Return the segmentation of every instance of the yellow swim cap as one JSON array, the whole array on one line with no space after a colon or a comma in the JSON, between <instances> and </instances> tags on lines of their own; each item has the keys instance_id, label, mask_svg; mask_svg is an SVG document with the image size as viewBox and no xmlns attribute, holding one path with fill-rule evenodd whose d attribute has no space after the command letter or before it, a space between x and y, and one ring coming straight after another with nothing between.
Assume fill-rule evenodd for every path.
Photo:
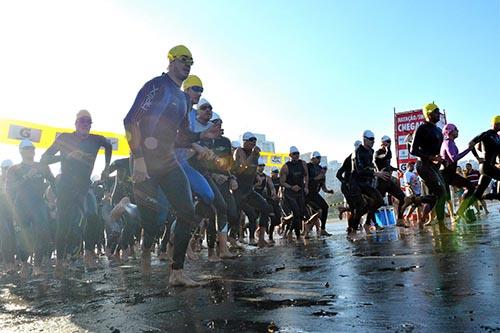
<instances>
[{"instance_id":1,"label":"yellow swim cap","mask_svg":"<svg viewBox=\"0 0 500 333\"><path fill-rule=\"evenodd\" d=\"M423 114L425 119L428 120L431 113L437 109L439 109L439 108L434 102L426 104L423 108Z\"/></svg>"},{"instance_id":2,"label":"yellow swim cap","mask_svg":"<svg viewBox=\"0 0 500 333\"><path fill-rule=\"evenodd\" d=\"M186 46L182 45L177 45L169 50L168 54L168 58L170 62L171 62L177 58L182 56L186 56L190 58L192 58L192 55L190 51Z\"/></svg>"},{"instance_id":3,"label":"yellow swim cap","mask_svg":"<svg viewBox=\"0 0 500 333\"><path fill-rule=\"evenodd\" d=\"M202 87L203 87L201 79L198 76L194 75L189 75L183 83L182 87L185 92L188 88L195 86Z\"/></svg>"},{"instance_id":4,"label":"yellow swim cap","mask_svg":"<svg viewBox=\"0 0 500 333\"><path fill-rule=\"evenodd\" d=\"M500 123L500 115L497 115L493 117L492 120L492 125L494 125Z\"/></svg>"}]
</instances>

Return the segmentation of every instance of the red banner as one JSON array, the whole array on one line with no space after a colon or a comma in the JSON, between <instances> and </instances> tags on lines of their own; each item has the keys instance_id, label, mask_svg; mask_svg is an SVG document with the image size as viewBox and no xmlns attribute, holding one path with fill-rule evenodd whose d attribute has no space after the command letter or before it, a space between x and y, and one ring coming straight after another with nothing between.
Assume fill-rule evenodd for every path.
<instances>
[{"instance_id":1,"label":"red banner","mask_svg":"<svg viewBox=\"0 0 500 333\"><path fill-rule=\"evenodd\" d=\"M396 113L394 113L394 128L395 146L398 169L405 173L408 162L416 162L416 158L409 153L407 144L412 142L415 130L419 125L425 121L421 108L420 109ZM441 128L446 124L446 114L444 113L441 117L440 122L436 125Z\"/></svg>"},{"instance_id":2,"label":"red banner","mask_svg":"<svg viewBox=\"0 0 500 333\"><path fill-rule=\"evenodd\" d=\"M418 109L394 114L394 128L395 146L398 169L405 173L407 165L411 161L415 162L417 160L409 154L407 143L412 141L412 137L415 130L418 126L425 121L423 115L422 110Z\"/></svg>"}]
</instances>

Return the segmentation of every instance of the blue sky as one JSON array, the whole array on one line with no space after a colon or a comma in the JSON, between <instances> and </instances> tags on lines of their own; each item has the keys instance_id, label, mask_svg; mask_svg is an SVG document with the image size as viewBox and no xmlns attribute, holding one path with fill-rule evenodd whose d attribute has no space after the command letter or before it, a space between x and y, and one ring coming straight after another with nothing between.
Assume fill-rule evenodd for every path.
<instances>
[{"instance_id":1,"label":"blue sky","mask_svg":"<svg viewBox=\"0 0 500 333\"><path fill-rule=\"evenodd\" d=\"M219 1L130 1L70 3L56 2L32 3L34 15L27 17L23 6L18 4L2 4L3 35L8 27L6 61L0 67L6 75L0 80L6 106L0 113L4 117L6 110L16 110L16 118L72 127L75 113L83 107L93 112L95 128L101 130L123 131L122 120L143 83L166 69L166 52L172 46L182 42L192 50L195 62L191 73L200 75L205 85L205 96L224 120L226 132L233 140L246 130L267 134L281 152L296 144L302 152L318 150L331 159L343 160L364 129L372 129L378 137L393 133L393 107L401 111L417 108L432 100L447 111L448 120L460 128L459 147L464 147L468 139L488 128L491 117L500 112L500 1Z\"/></svg>"}]
</instances>

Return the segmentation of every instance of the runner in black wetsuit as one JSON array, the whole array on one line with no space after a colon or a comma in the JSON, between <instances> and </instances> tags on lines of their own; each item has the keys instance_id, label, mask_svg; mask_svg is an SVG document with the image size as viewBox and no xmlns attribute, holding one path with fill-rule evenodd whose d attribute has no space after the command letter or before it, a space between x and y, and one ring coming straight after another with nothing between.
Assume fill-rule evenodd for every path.
<instances>
[{"instance_id":1,"label":"runner in black wetsuit","mask_svg":"<svg viewBox=\"0 0 500 333\"><path fill-rule=\"evenodd\" d=\"M234 155L235 164L234 169L234 173L238 180L238 189L233 192L235 199L239 209L243 209L247 206L257 211L260 215L257 231L258 235L258 240L257 244L260 248L269 245L265 240L265 234L267 229L269 218L272 208L267 204L266 200L253 189L257 166L260 153L260 148L256 146L256 138L252 133L246 132L243 136L243 145L235 150ZM250 241L254 238L254 233L255 229L250 228ZM250 215L248 219L254 219Z\"/></svg>"},{"instance_id":2,"label":"runner in black wetsuit","mask_svg":"<svg viewBox=\"0 0 500 333\"><path fill-rule=\"evenodd\" d=\"M259 158L256 177L255 179L254 190L264 198L265 198L267 203L273 208L270 214L270 219L271 221L270 226L273 224L274 217L276 210L273 205L276 201L274 200L277 198L274 186L270 176L266 175L264 171L266 166L264 160L261 158ZM272 227L271 226L267 231L269 235L269 242L274 243L271 231Z\"/></svg>"},{"instance_id":3,"label":"runner in black wetsuit","mask_svg":"<svg viewBox=\"0 0 500 333\"><path fill-rule=\"evenodd\" d=\"M228 251L224 245L227 239L232 245L236 245L236 240L239 230L239 214L233 194L230 192L236 190L238 186L236 177L231 174L231 170L234 164L231 142L228 138L223 136L221 130L221 135L215 139L207 140L202 140L200 144L210 149L217 158L206 161L205 165L210 178L213 180L221 194L227 206L228 231L219 233L219 244L222 257L226 257L230 254L224 252ZM222 124L222 120L219 118L220 124ZM217 120L213 117L212 121Z\"/></svg>"},{"instance_id":4,"label":"runner in black wetsuit","mask_svg":"<svg viewBox=\"0 0 500 333\"><path fill-rule=\"evenodd\" d=\"M320 165L321 159L321 154L315 150L312 155L311 161L307 164L309 180L308 185L308 194L306 197L306 204L312 207L316 211L321 211L320 220L321 218L321 236L331 236L331 234L326 231L326 224L328 213L329 206L324 199L319 193L325 180L325 172Z\"/></svg>"},{"instance_id":5,"label":"runner in black wetsuit","mask_svg":"<svg viewBox=\"0 0 500 333\"><path fill-rule=\"evenodd\" d=\"M123 198L127 197L131 204L135 204L133 192L133 186L131 172L130 158L121 158L123 159L118 159L112 162L109 169L110 174L116 171L115 180L111 196L111 200L112 206L117 205ZM120 247L115 249L118 254L121 249L123 251L121 260L127 261L129 255L133 254L135 239L140 241L140 236L141 230L140 226L134 223L129 223L133 220L124 218L124 223L123 230L121 230L120 240Z\"/></svg>"},{"instance_id":6,"label":"runner in black wetsuit","mask_svg":"<svg viewBox=\"0 0 500 333\"><path fill-rule=\"evenodd\" d=\"M440 151L443 140L442 132L436 125L440 119L440 113L439 108L435 103L430 103L424 106L423 111L424 117L426 121L416 129L411 146L411 154L418 157L416 167L417 171L429 190L429 194L413 200L418 202L422 202L427 204L424 210L424 217L435 207L437 218L437 222L441 224L444 223L445 214L446 190L446 184L439 170L441 164L443 160L440 155ZM425 224L429 225L433 222L430 221Z\"/></svg>"},{"instance_id":7,"label":"runner in black wetsuit","mask_svg":"<svg viewBox=\"0 0 500 333\"><path fill-rule=\"evenodd\" d=\"M282 166L280 173L280 179L281 185L284 189L284 200L290 208L293 213L293 218L290 231L287 238L291 239L292 235L291 231L294 231L298 240L300 240L302 225L302 221L304 218L306 213L305 204L305 197L308 193L308 183L309 183L307 166L305 161L301 160L299 151L296 146L291 146L289 155L291 159Z\"/></svg>"},{"instance_id":8,"label":"runner in black wetsuit","mask_svg":"<svg viewBox=\"0 0 500 333\"><path fill-rule=\"evenodd\" d=\"M112 192L112 204L115 205L124 197L128 197L133 201L133 185L131 177L130 164L130 158L123 158L115 160L110 164L109 171L110 174L116 171L116 175L114 184Z\"/></svg>"},{"instance_id":9,"label":"runner in black wetsuit","mask_svg":"<svg viewBox=\"0 0 500 333\"><path fill-rule=\"evenodd\" d=\"M390 174L384 171L375 171L375 166L373 162L373 156L374 152L372 148L374 144L375 138L372 131L366 130L363 134L363 144L356 149L353 156L352 163L353 170L350 185L350 193L352 197L354 208L353 224L358 228L362 216L368 213L365 226L369 227L374 214L383 204L383 197L374 186L375 177L381 179L386 180L390 180ZM363 197L364 196L368 197L368 205Z\"/></svg>"},{"instance_id":10,"label":"runner in black wetsuit","mask_svg":"<svg viewBox=\"0 0 500 333\"><path fill-rule=\"evenodd\" d=\"M80 218L85 214L85 200L90 188L90 179L98 151L101 147L105 147L105 168L100 179L107 178L112 151L112 147L109 141L102 136L89 134L92 122L90 114L86 109L78 112L75 124L76 131L72 133L61 133L41 157L40 163L47 165L61 161L61 177L56 189L58 217L57 221L56 242L57 258L55 275L60 278L63 274L63 261L68 253L74 253L76 248L80 245L82 232L79 226ZM86 245L86 256L92 256L93 249L88 248L95 241L88 238L88 234L92 234L88 224L83 233ZM60 155L56 156L59 151Z\"/></svg>"},{"instance_id":11,"label":"runner in black wetsuit","mask_svg":"<svg viewBox=\"0 0 500 333\"><path fill-rule=\"evenodd\" d=\"M397 199L398 205L397 226L404 227L409 227L404 222L404 210L410 202L409 199L405 205L406 196L399 186L399 182L396 178L392 177L388 180L379 179L377 183L377 189L383 196L387 193ZM392 154L390 147L391 145L391 139L387 136L383 136L381 140L381 148L375 152L375 164L378 171L383 171L387 172L391 175L393 171L398 171L398 169L391 166Z\"/></svg>"},{"instance_id":12,"label":"runner in black wetsuit","mask_svg":"<svg viewBox=\"0 0 500 333\"><path fill-rule=\"evenodd\" d=\"M271 221L269 229L269 238L271 243L274 243L273 237L274 233L274 228L278 226L281 222L281 218L280 195L280 190L281 184L280 186L279 170L277 167L273 167L270 179L272 183L274 191L274 198L273 195L273 191L270 191L268 194L270 198L268 202L273 208L274 213L270 217Z\"/></svg>"},{"instance_id":13,"label":"runner in black wetsuit","mask_svg":"<svg viewBox=\"0 0 500 333\"><path fill-rule=\"evenodd\" d=\"M342 219L342 214L346 212L350 212L348 220L348 224L347 233L351 234L356 232L358 226L353 224L354 220L353 218L354 216L353 212L355 205L352 199L353 197L350 191L350 187L352 172L352 158L353 154L349 154L344 161L342 165L338 170L336 174L336 178L341 182L341 191L344 196L345 200L347 204L347 207L339 207L339 218ZM355 150L362 144L360 140L356 140L354 144L354 148Z\"/></svg>"},{"instance_id":14,"label":"runner in black wetsuit","mask_svg":"<svg viewBox=\"0 0 500 333\"><path fill-rule=\"evenodd\" d=\"M500 114L492 118L492 129L484 132L474 138L469 145L474 156L481 162L480 169L481 174L478 185L472 196L463 201L457 213L459 216L464 217L466 210L478 200L483 199L500 199L500 189L497 184L497 191L496 195L487 195L483 197L484 192L489 185L492 179L500 180L500 169L499 165L500 151L500 139L499 135L500 127ZM475 147L479 143L481 144L484 155L484 159L480 158Z\"/></svg>"},{"instance_id":15,"label":"runner in black wetsuit","mask_svg":"<svg viewBox=\"0 0 500 333\"><path fill-rule=\"evenodd\" d=\"M48 207L43 197L45 191L48 186L48 182L53 185L55 179L50 170L47 166L34 162L35 148L31 141L25 139L21 141L19 148L22 158L22 162L9 168L7 175L6 186L6 191L10 199L15 215L16 224L19 229L18 235L17 254L18 258L21 262L21 278L27 278L29 271L29 266L27 259L34 254L34 259L33 276L40 275L42 260L49 252L50 237L49 230Z\"/></svg>"},{"instance_id":16,"label":"runner in black wetsuit","mask_svg":"<svg viewBox=\"0 0 500 333\"><path fill-rule=\"evenodd\" d=\"M174 241L172 270L169 279L170 285L194 287L200 285L183 274L184 261L187 248L193 230L202 220L196 217L189 183L175 156L175 147L190 147L192 142L198 141L202 138L209 138L219 136L220 126L213 126L203 133L194 133L190 131L187 113L191 108L188 96L178 88L189 74L193 61L191 53L185 46L180 45L171 49L168 54L169 61L168 72L147 82L139 92L131 109L123 120L133 160L132 178L135 183L134 193L141 215L144 231L143 252L142 256L144 273L150 274L151 247L159 233L158 218L158 188L161 188L177 215L177 222L173 231Z\"/></svg>"},{"instance_id":17,"label":"runner in black wetsuit","mask_svg":"<svg viewBox=\"0 0 500 333\"><path fill-rule=\"evenodd\" d=\"M216 261L223 259L231 259L235 257L230 252L227 243L227 238L229 226L228 223L228 206L225 199L216 183L210 174L210 169L212 169L214 160L217 155L213 153L211 149L205 145L210 145L209 139L198 142L199 146L207 150L208 154L206 159L191 158L188 163L202 175L202 179L208 188L213 194L212 205L207 205L201 202L198 205L202 212L206 212L209 219L207 227L207 242L209 253L209 260ZM201 99L198 104L198 113L195 125L191 124L195 131L199 131L201 128L210 127L216 125L221 126L222 122L220 118L217 114L212 112L212 106L208 101ZM218 251L215 251L215 245L218 238ZM188 177L192 185L191 178L188 173ZM186 171L185 165L184 170Z\"/></svg>"}]
</instances>

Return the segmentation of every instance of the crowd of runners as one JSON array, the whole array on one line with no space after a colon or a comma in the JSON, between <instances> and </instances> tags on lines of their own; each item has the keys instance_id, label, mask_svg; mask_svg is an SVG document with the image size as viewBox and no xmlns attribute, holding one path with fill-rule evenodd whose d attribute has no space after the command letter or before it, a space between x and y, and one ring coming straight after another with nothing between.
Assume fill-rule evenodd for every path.
<instances>
[{"instance_id":1,"label":"crowd of runners","mask_svg":"<svg viewBox=\"0 0 500 333\"><path fill-rule=\"evenodd\" d=\"M74 133L61 133L36 163L34 143L23 139L19 146L22 162L14 165L8 159L2 162L0 201L0 256L3 272L18 273L23 278L45 274L55 253L54 277L61 278L82 265L90 269L99 267L98 255L105 255L116 263L128 261L130 256L139 255L143 274L150 274L152 252L171 265L169 284L173 286L198 286L183 270L185 259L199 260L198 254L206 244L209 262L234 259L239 250L248 246L263 248L273 245L277 236L291 243L306 238L314 229L317 237L330 237L326 229L329 207L320 192L334 193L326 187L326 166L321 165L321 154L314 151L310 161L301 160L298 147L290 147L288 161L279 169L273 167L267 175L256 136L250 132L243 133L241 145L235 147L224 134L223 121L203 95L203 83L199 77L190 74L193 63L192 53L180 44L168 52L168 71L146 83L139 92L129 112L125 115L124 124L131 157L112 160L112 146L104 137L90 133L93 118L86 109L77 113ZM372 131L366 129L337 173L346 203L338 212L348 220L348 238L362 232L376 232L375 214L385 205L384 197L390 197L395 208L398 227L408 228L414 210L422 226L435 224L444 225L447 203L450 199L450 186L454 187L462 200L456 214L449 208L449 216L467 219L469 208L482 200L499 198L499 190L484 195L492 180L499 180L500 116L494 116L490 129L475 137L464 151L460 152L454 142L458 135L457 126L448 123L442 130L436 125L440 119L439 107L431 102L423 108L425 121L408 140L409 151L419 160L410 166L403 176L404 187L394 174L400 171L392 165L391 138L383 135L379 149L374 150L376 138ZM457 162L471 151L480 163L480 171L474 173L471 166L465 175L457 172ZM105 166L99 181L92 182L91 177L98 152L102 147L105 152ZM48 166L60 162L60 175L54 176Z\"/></svg>"}]
</instances>

